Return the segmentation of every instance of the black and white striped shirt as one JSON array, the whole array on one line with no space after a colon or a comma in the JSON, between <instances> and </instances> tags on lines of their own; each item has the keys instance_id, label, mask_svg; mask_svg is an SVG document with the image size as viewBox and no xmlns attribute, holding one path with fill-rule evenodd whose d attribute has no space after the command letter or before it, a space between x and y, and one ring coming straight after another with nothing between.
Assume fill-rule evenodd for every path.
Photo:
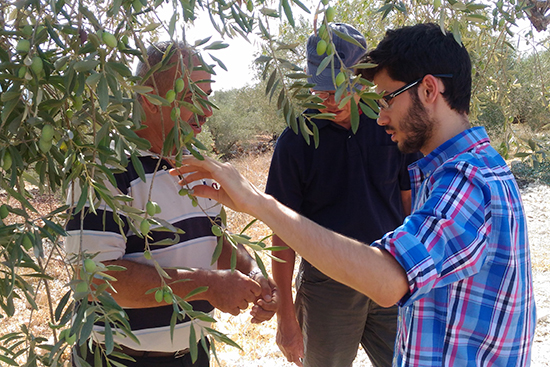
<instances>
[{"instance_id":1,"label":"black and white striped shirt","mask_svg":"<svg viewBox=\"0 0 550 367\"><path fill-rule=\"evenodd\" d=\"M151 194L151 199L160 205L163 211L155 216L186 232L180 235L179 243L171 245L150 245L152 255L161 267L216 269L216 264L211 265L212 256L217 243L217 237L211 233L212 222L220 212L221 206L216 202L209 199L197 198L199 206L194 206L188 197L179 195L179 178L169 175L168 171L171 167L168 162L161 160L159 170L155 173L159 158L148 153L139 158L146 174L146 181L141 180L131 162L128 164L126 172L115 175L117 184L116 188L107 181L104 185L115 194L125 194L133 198L129 206L144 210ZM88 212L87 204L82 212L86 212L81 229L81 213L76 214L67 225L66 251L68 256L79 253L82 241L82 250L91 254L100 252L94 259L98 261L106 261L123 259L151 265L153 262L144 258L145 240L130 230L127 224L123 226L124 237L113 217L112 209L102 202L96 209L97 215ZM170 322L174 306L162 302L160 307L137 309L126 308L132 330L139 340L141 344L115 334L114 341L136 350L140 350L170 352L189 348L189 317L177 322L172 342L170 334ZM214 308L208 301L192 301L193 310L212 314ZM174 238L176 234L169 232L155 232L152 225L150 235L154 238L148 242L153 243L168 237ZM207 322L193 320L199 338L201 326L212 326ZM74 196L70 192L68 198L80 198L79 188L75 188ZM94 337L97 342L102 342L103 335L94 332ZM104 326L95 324L94 331L102 331ZM130 219L119 214L125 223ZM133 223L138 229L140 223ZM191 183L190 188L199 183Z\"/></svg>"}]
</instances>

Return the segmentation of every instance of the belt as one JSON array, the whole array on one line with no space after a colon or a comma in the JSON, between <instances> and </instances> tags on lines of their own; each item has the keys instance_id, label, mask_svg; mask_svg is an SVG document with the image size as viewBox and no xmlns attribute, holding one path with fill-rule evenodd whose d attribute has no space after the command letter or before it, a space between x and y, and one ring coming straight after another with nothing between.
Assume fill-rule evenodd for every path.
<instances>
[{"instance_id":1,"label":"belt","mask_svg":"<svg viewBox=\"0 0 550 367\"><path fill-rule=\"evenodd\" d=\"M116 350L121 352L127 355L132 357L143 358L171 358L175 359L180 358L184 356L190 352L189 348L173 352L146 351L135 350L120 344L119 345L120 348L116 348Z\"/></svg>"}]
</instances>

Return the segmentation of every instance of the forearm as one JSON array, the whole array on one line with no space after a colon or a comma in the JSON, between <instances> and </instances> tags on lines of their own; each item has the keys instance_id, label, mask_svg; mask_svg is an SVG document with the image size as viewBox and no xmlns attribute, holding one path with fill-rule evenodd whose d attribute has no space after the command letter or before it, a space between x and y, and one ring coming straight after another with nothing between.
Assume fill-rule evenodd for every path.
<instances>
[{"instance_id":1,"label":"forearm","mask_svg":"<svg viewBox=\"0 0 550 367\"><path fill-rule=\"evenodd\" d=\"M290 249L273 252L273 255L286 262L280 262L272 259L272 268L273 278L278 288L280 296L280 303L278 313L285 315L289 312L294 314L294 307L292 289L292 283L294 270L295 254L294 250ZM287 247L287 244L283 241L277 235L273 235L272 240L273 246L282 246Z\"/></svg>"},{"instance_id":2,"label":"forearm","mask_svg":"<svg viewBox=\"0 0 550 367\"><path fill-rule=\"evenodd\" d=\"M105 265L116 265L125 267L127 270L106 272L118 280L111 283L115 291L110 293L120 306L131 308L141 308L158 307L160 304L155 300L154 293L145 294L148 290L162 286L161 277L153 266L151 266L127 260L117 260L113 261L104 262ZM172 288L174 293L183 298L190 292L196 288L202 286L208 286L210 271L201 269L193 270L169 269L163 269L171 278L164 281ZM207 299L206 293L201 293L188 300ZM190 281L175 282L184 279L189 279Z\"/></svg>"},{"instance_id":3,"label":"forearm","mask_svg":"<svg viewBox=\"0 0 550 367\"><path fill-rule=\"evenodd\" d=\"M401 299L408 291L408 283L404 270L390 254L383 250L366 245L326 229L307 219L281 204L267 194L260 199L261 205L255 205L251 214L265 223L287 244L318 269L332 278L353 288L363 293L382 306L391 306Z\"/></svg>"},{"instance_id":4,"label":"forearm","mask_svg":"<svg viewBox=\"0 0 550 367\"><path fill-rule=\"evenodd\" d=\"M218 268L223 269L231 269L231 259L233 251L236 251L236 269L240 271L244 274L248 274L257 267L256 261L252 257L242 244L238 244L236 250L224 237L222 252L218 260Z\"/></svg>"}]
</instances>

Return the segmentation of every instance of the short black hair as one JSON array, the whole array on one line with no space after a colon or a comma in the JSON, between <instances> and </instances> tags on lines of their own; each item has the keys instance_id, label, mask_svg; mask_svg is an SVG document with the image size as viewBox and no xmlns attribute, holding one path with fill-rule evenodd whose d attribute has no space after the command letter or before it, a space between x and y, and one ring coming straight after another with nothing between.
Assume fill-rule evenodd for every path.
<instances>
[{"instance_id":1,"label":"short black hair","mask_svg":"<svg viewBox=\"0 0 550 367\"><path fill-rule=\"evenodd\" d=\"M377 47L366 54L362 62L367 62L377 64L376 68L362 69L357 72L364 78L371 81L378 72L385 70L393 80L409 83L421 78L428 74L452 74L453 78L441 78L446 90L443 95L450 108L460 113L469 114L472 81L470 57L464 45L457 42L451 32L444 32L439 25L432 23L424 23L393 30L388 30L384 38Z\"/></svg>"}]
</instances>

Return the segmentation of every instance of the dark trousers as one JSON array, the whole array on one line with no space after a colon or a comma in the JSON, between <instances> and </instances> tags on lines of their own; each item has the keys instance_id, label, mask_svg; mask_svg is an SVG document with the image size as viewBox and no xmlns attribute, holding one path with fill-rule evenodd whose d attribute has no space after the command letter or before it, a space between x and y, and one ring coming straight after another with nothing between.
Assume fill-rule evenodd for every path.
<instances>
[{"instance_id":1,"label":"dark trousers","mask_svg":"<svg viewBox=\"0 0 550 367\"><path fill-rule=\"evenodd\" d=\"M384 308L360 293L329 278L313 268L306 273L300 274L302 278L297 280L298 288L295 305L297 310L297 316L304 335L304 367L351 367L356 356L359 344L363 346L374 367L391 367L397 328L398 310L396 306Z\"/></svg>"},{"instance_id":2,"label":"dark trousers","mask_svg":"<svg viewBox=\"0 0 550 367\"><path fill-rule=\"evenodd\" d=\"M148 356L148 352L135 351L136 353L125 351L126 354L134 354L130 357L136 361L109 356L109 360L118 362L128 367L209 367L209 354L204 349L200 341L197 346L198 350L198 357L194 364L192 361L191 354L187 353L180 357L172 356ZM91 367L95 367L95 354L94 356L95 346L91 351L87 349L85 358L81 355L83 355L81 348L87 348L87 343L80 347L74 347L72 362L73 367L88 367L82 363L76 363L74 353L87 362ZM107 366L107 365L104 355L101 358L101 366ZM115 352L121 352L115 348ZM115 364L111 364L113 367Z\"/></svg>"}]
</instances>

